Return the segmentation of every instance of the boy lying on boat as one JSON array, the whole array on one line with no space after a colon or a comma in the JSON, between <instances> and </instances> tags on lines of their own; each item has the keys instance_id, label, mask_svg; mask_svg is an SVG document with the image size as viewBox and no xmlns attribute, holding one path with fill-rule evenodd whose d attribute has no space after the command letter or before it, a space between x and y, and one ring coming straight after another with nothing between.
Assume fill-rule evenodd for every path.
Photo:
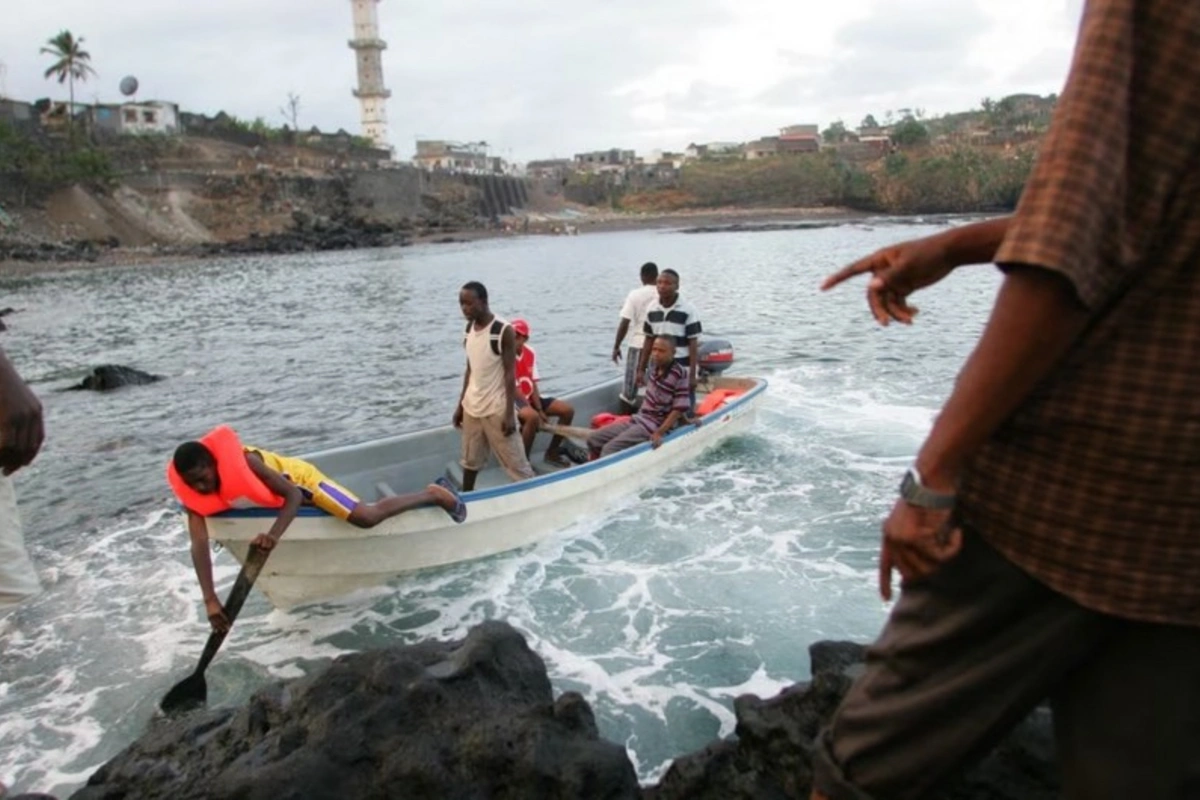
<instances>
[{"instance_id":1,"label":"boy lying on boat","mask_svg":"<svg viewBox=\"0 0 1200 800\"><path fill-rule=\"evenodd\" d=\"M417 507L436 505L444 509L456 523L464 522L467 512L462 498L444 477L419 492L389 497L375 503L364 502L320 472L315 466L302 460L243 445L230 427L221 425L197 441L184 442L176 449L167 469L168 483L187 511L192 558L211 625L217 632L228 630L229 621L214 589L206 517L234 508L258 507L279 508L279 513L269 530L256 536L250 544L271 551L293 521L301 505L311 505L360 528L372 528L387 519Z\"/></svg>"},{"instance_id":2,"label":"boy lying on boat","mask_svg":"<svg viewBox=\"0 0 1200 800\"><path fill-rule=\"evenodd\" d=\"M596 430L586 441L592 457L604 457L647 441L656 449L661 443L663 437L685 418L692 406L690 385L687 372L675 359L675 345L671 339L660 336L654 338L650 356L651 368L646 379L646 386L641 406L637 413L625 421L612 423Z\"/></svg>"}]
</instances>

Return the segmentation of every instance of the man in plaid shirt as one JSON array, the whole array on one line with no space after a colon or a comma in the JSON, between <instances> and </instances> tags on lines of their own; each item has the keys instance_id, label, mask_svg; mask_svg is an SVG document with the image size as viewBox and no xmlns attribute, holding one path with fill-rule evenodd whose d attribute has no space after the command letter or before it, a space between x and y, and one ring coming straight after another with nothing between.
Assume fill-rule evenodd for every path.
<instances>
[{"instance_id":1,"label":"man in plaid shirt","mask_svg":"<svg viewBox=\"0 0 1200 800\"><path fill-rule=\"evenodd\" d=\"M1089 0L1084 11L1073 67L1016 214L881 250L828 278L824 288L869 271L868 302L879 323L912 322L907 296L963 265L994 262L1006 273L988 324L900 488L900 496L883 526L879 587L889 600L893 568L903 577L901 594L867 664L818 744L814 798L924 797L971 760L982 755L1040 702L1050 699L1065 796L1075 798L1200 798L1200 157L1200 4L1158 0Z\"/></svg>"}]
</instances>

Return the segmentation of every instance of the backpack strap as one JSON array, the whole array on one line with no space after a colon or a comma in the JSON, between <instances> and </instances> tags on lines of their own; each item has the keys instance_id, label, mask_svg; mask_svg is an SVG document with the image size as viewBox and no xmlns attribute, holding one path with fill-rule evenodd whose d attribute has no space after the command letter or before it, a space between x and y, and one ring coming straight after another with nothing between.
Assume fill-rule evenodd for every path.
<instances>
[{"instance_id":1,"label":"backpack strap","mask_svg":"<svg viewBox=\"0 0 1200 800\"><path fill-rule=\"evenodd\" d=\"M490 348L495 356L501 356L501 350L503 330L509 325L498 318L495 318L491 324L489 331L489 336ZM471 332L473 325L472 321L468 321L464 330L463 345L466 346L467 338Z\"/></svg>"},{"instance_id":2,"label":"backpack strap","mask_svg":"<svg viewBox=\"0 0 1200 800\"><path fill-rule=\"evenodd\" d=\"M492 352L497 356L501 356L501 348L503 331L507 324L498 318L493 320L490 329L489 337Z\"/></svg>"}]
</instances>

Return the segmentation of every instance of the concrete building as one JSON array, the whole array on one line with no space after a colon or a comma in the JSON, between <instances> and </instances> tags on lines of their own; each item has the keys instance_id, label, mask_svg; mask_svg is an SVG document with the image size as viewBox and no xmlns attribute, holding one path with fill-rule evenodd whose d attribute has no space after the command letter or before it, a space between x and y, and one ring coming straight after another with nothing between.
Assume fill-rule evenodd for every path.
<instances>
[{"instance_id":1,"label":"concrete building","mask_svg":"<svg viewBox=\"0 0 1200 800\"><path fill-rule=\"evenodd\" d=\"M419 167L426 170L441 170L477 174L492 174L495 170L496 164L488 154L488 142L472 142L464 143L442 140L417 140L416 145L416 153L412 161Z\"/></svg>"},{"instance_id":2,"label":"concrete building","mask_svg":"<svg viewBox=\"0 0 1200 800\"><path fill-rule=\"evenodd\" d=\"M160 101L148 101L106 105L95 105L87 108L93 130L100 134L123 135L145 135L149 134L172 135L180 133L180 114L177 104Z\"/></svg>"},{"instance_id":3,"label":"concrete building","mask_svg":"<svg viewBox=\"0 0 1200 800\"><path fill-rule=\"evenodd\" d=\"M631 165L637 160L634 150L625 150L617 148L613 149L575 154L574 161L577 169L588 171L609 171Z\"/></svg>"},{"instance_id":4,"label":"concrete building","mask_svg":"<svg viewBox=\"0 0 1200 800\"><path fill-rule=\"evenodd\" d=\"M820 150L821 141L817 124L799 124L781 128L777 146L777 151L781 154L816 152Z\"/></svg>"},{"instance_id":5,"label":"concrete building","mask_svg":"<svg viewBox=\"0 0 1200 800\"><path fill-rule=\"evenodd\" d=\"M40 115L32 104L21 101L0 98L0 120L16 128L28 130L38 127L40 123Z\"/></svg>"},{"instance_id":6,"label":"concrete building","mask_svg":"<svg viewBox=\"0 0 1200 800\"><path fill-rule=\"evenodd\" d=\"M532 178L561 180L566 178L569 173L573 171L574 162L569 159L541 159L527 162L525 169L528 176Z\"/></svg>"},{"instance_id":7,"label":"concrete building","mask_svg":"<svg viewBox=\"0 0 1200 800\"><path fill-rule=\"evenodd\" d=\"M748 160L753 160L771 157L778 154L780 137L764 137L758 140L745 144L743 148L744 157Z\"/></svg>"},{"instance_id":8,"label":"concrete building","mask_svg":"<svg viewBox=\"0 0 1200 800\"><path fill-rule=\"evenodd\" d=\"M380 38L377 11L378 0L351 0L354 26L354 38L349 41L349 47L355 51L357 70L357 87L352 93L360 100L361 112L362 134L380 148L390 149L387 126L386 103L392 92L385 88L382 64L382 53L387 43Z\"/></svg>"}]
</instances>

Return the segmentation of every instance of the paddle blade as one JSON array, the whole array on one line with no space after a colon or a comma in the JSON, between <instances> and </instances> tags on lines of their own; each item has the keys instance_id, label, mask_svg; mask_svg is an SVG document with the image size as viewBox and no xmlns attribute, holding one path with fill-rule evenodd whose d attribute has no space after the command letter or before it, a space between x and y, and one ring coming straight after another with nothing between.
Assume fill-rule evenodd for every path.
<instances>
[{"instance_id":1,"label":"paddle blade","mask_svg":"<svg viewBox=\"0 0 1200 800\"><path fill-rule=\"evenodd\" d=\"M183 713L205 706L207 697L207 687L205 678L203 673L193 673L175 685L164 697L160 703L160 709L166 714L170 715Z\"/></svg>"}]
</instances>

